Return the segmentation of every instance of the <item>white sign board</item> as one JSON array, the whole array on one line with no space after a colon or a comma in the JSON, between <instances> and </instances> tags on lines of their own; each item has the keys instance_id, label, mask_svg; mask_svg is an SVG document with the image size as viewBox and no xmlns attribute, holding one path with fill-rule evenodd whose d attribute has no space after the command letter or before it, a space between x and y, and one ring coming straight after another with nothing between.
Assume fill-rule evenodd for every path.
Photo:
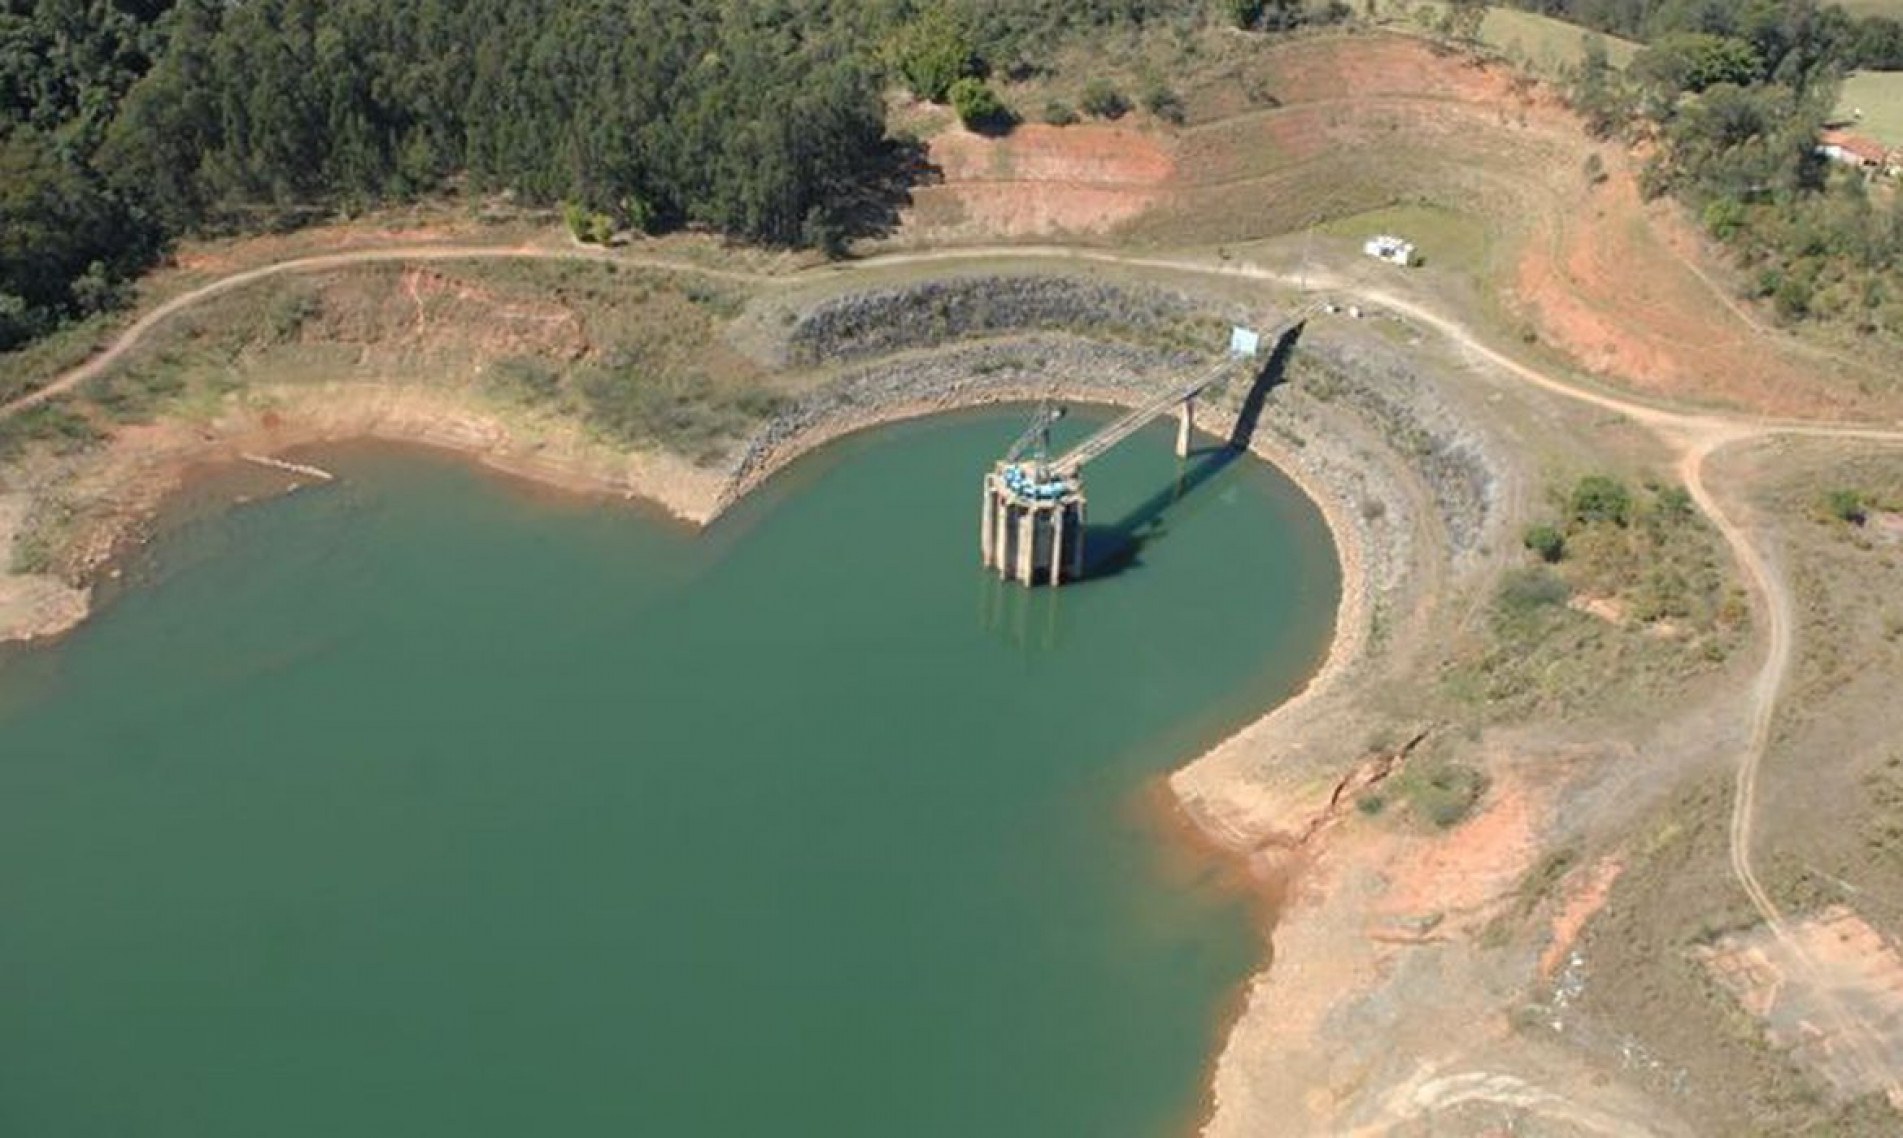
<instances>
[{"instance_id":1,"label":"white sign board","mask_svg":"<svg viewBox=\"0 0 1903 1138\"><path fill-rule=\"evenodd\" d=\"M1259 354L1260 336L1258 332L1235 325L1232 329L1230 345L1230 355L1240 357L1254 357Z\"/></svg>"}]
</instances>

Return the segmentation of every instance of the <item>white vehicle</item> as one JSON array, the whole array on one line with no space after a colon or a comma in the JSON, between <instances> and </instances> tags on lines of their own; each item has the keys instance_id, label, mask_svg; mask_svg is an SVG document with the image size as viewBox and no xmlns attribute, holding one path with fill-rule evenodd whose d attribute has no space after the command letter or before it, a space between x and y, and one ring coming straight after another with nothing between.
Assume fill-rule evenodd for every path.
<instances>
[{"instance_id":1,"label":"white vehicle","mask_svg":"<svg viewBox=\"0 0 1903 1138\"><path fill-rule=\"evenodd\" d=\"M1415 246L1402 238L1390 235L1378 235L1367 240L1364 245L1364 252L1371 257L1404 267L1411 266L1415 261Z\"/></svg>"}]
</instances>

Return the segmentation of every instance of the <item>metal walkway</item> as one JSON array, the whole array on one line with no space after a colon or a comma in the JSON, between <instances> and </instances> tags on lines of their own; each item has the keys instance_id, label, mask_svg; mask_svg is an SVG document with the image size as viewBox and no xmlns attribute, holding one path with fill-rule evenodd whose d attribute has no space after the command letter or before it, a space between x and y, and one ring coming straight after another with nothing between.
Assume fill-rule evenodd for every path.
<instances>
[{"instance_id":1,"label":"metal walkway","mask_svg":"<svg viewBox=\"0 0 1903 1138\"><path fill-rule=\"evenodd\" d=\"M1236 372L1257 363L1253 357L1228 357L1203 372L1161 391L1150 400L1116 419L1053 461L1048 468L1057 475L1075 475L1083 465L1099 457L1141 429L1150 422ZM1308 319L1320 306L1309 306L1287 318L1261 337L1262 342L1274 348L1288 333Z\"/></svg>"}]
</instances>

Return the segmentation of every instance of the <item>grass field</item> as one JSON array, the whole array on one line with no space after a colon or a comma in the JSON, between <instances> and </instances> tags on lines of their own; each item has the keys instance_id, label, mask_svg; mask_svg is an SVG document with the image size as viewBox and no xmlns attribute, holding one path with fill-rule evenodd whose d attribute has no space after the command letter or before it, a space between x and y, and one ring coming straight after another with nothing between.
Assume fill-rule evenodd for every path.
<instances>
[{"instance_id":1,"label":"grass field","mask_svg":"<svg viewBox=\"0 0 1903 1138\"><path fill-rule=\"evenodd\" d=\"M1844 81L1837 111L1840 117L1849 121L1859 109L1863 113L1856 126L1857 131L1889 146L1903 146L1903 72L1860 71L1853 73ZM1903 0L1898 0L1892 7L1903 12Z\"/></svg>"},{"instance_id":2,"label":"grass field","mask_svg":"<svg viewBox=\"0 0 1903 1138\"><path fill-rule=\"evenodd\" d=\"M1837 5L1854 16L1884 16L1903 19L1903 0L1837 0Z\"/></svg>"},{"instance_id":3,"label":"grass field","mask_svg":"<svg viewBox=\"0 0 1903 1138\"><path fill-rule=\"evenodd\" d=\"M1330 221L1318 227L1318 231L1329 235L1350 238L1358 243L1377 234L1396 234L1414 242L1425 264L1480 276L1488 269L1489 239L1486 224L1481 220L1434 205L1409 204L1379 209Z\"/></svg>"},{"instance_id":4,"label":"grass field","mask_svg":"<svg viewBox=\"0 0 1903 1138\"><path fill-rule=\"evenodd\" d=\"M1538 14L1495 6L1489 10L1481 29L1481 40L1488 46L1539 73L1551 75L1578 62L1583 56L1584 37L1597 34L1574 24ZM1383 20L1426 27L1439 17L1444 7L1438 0L1378 0L1374 11ZM1614 37L1604 36L1609 62L1615 67L1624 68L1642 45Z\"/></svg>"}]
</instances>

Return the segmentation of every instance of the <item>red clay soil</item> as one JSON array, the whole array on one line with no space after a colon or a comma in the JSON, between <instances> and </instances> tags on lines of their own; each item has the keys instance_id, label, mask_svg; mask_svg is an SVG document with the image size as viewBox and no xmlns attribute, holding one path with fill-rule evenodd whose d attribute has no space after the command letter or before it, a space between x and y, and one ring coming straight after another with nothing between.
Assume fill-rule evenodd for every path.
<instances>
[{"instance_id":1,"label":"red clay soil","mask_svg":"<svg viewBox=\"0 0 1903 1138\"><path fill-rule=\"evenodd\" d=\"M931 139L928 161L942 174L943 184L916 188L909 228L935 240L964 237L999 238L1102 234L1134 218L1161 201L1177 170L1170 142L1159 133L1129 126L1089 124L1060 128L1042 125L1022 125L1006 136L994 138L954 128Z\"/></svg>"},{"instance_id":2,"label":"red clay soil","mask_svg":"<svg viewBox=\"0 0 1903 1138\"><path fill-rule=\"evenodd\" d=\"M1131 125L1023 126L1001 139L952 129L932 139L929 159L943 172L943 184L916 189L906 236L926 242L1101 235L1127 227L1162 242L1217 242L1266 237L1329 215L1402 199L1428 201L1485 217L1498 237L1494 260L1504 305L1538 340L1611 384L1677 401L1800 418L1896 415L1903 400L1865 366L1798 345L1726 290L1723 265L1675 204L1641 202L1632 161L1617 144L1596 144L1551 91L1498 64L1480 64L1407 37L1361 35L1286 43L1248 57L1279 105L1249 109L1238 103L1234 78L1188 91L1199 125L1186 130ZM1586 157L1597 153L1607 178L1595 186L1583 173ZM1355 160L1379 153L1386 163Z\"/></svg>"},{"instance_id":3,"label":"red clay soil","mask_svg":"<svg viewBox=\"0 0 1903 1138\"><path fill-rule=\"evenodd\" d=\"M1548 89L1516 78L1509 69L1438 54L1417 40L1359 38L1330 45L1309 42L1284 50L1274 62L1275 94L1295 113L1303 102L1328 106L1337 122L1302 114L1299 132L1269 127L1271 138L1294 155L1325 150L1335 135L1351 139L1366 120L1394 116L1393 100L1407 101L1414 112L1396 124L1401 131L1440 134L1449 128L1493 136L1469 141L1451 153L1518 143L1524 165L1515 173L1510 160L1492 164L1494 174L1515 176L1527 192L1515 195L1533 216L1516 219L1522 243L1512 261L1511 300L1539 339L1609 381L1666 398L1734 407L1777 416L1834 418L1883 411L1882 396L1866 395L1845 371L1857 367L1799 348L1727 293L1718 281L1724 269L1677 206L1641 202L1631 160L1615 145L1596 146ZM1595 188L1581 173L1586 154L1598 152L1609 176ZM1422 115L1448 120L1438 131L1422 123ZM1569 153L1556 162L1554 146Z\"/></svg>"}]
</instances>

